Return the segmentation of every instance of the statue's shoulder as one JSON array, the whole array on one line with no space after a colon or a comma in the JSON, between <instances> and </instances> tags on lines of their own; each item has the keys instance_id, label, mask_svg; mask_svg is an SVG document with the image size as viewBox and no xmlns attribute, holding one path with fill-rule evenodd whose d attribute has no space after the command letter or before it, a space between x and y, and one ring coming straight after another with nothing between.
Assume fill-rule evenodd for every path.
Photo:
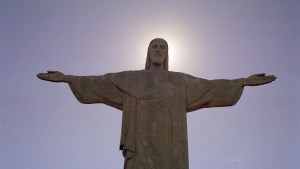
<instances>
[{"instance_id":1,"label":"statue's shoulder","mask_svg":"<svg viewBox=\"0 0 300 169\"><path fill-rule=\"evenodd\" d=\"M155 74L159 72L148 70L131 70L129 71L125 71L117 73L115 73L117 77L118 76L133 78L140 78L144 77L148 74L150 74L154 73ZM184 73L171 71L163 71L159 73L164 73L168 74L168 76L172 77L174 79L181 79L183 80L190 76L190 75Z\"/></svg>"},{"instance_id":2,"label":"statue's shoulder","mask_svg":"<svg viewBox=\"0 0 300 169\"><path fill-rule=\"evenodd\" d=\"M111 79L114 79L125 80L129 78L136 77L140 77L143 73L144 75L145 70L129 70L127 71L117 72L113 73L109 73L105 74L105 76Z\"/></svg>"},{"instance_id":3,"label":"statue's shoulder","mask_svg":"<svg viewBox=\"0 0 300 169\"><path fill-rule=\"evenodd\" d=\"M105 75L112 76L124 76L134 74L140 73L142 70L130 70L126 71L118 72L113 72L105 74Z\"/></svg>"},{"instance_id":4,"label":"statue's shoulder","mask_svg":"<svg viewBox=\"0 0 300 169\"><path fill-rule=\"evenodd\" d=\"M184 79L188 79L186 78L194 77L190 75L185 73L172 71L168 71L170 76L179 78Z\"/></svg>"},{"instance_id":5,"label":"statue's shoulder","mask_svg":"<svg viewBox=\"0 0 300 169\"><path fill-rule=\"evenodd\" d=\"M149 70L127 70L129 71L125 71L113 73L109 73L106 75L117 77L132 77L132 76L136 77L143 76L147 73L152 72ZM185 73L173 71L166 71L167 74L172 77L178 79L178 78L181 79L193 79L198 77L196 77Z\"/></svg>"},{"instance_id":6,"label":"statue's shoulder","mask_svg":"<svg viewBox=\"0 0 300 169\"><path fill-rule=\"evenodd\" d=\"M118 74L122 76L132 76L142 74L146 73L145 72L145 70L129 70L127 71L119 72Z\"/></svg>"},{"instance_id":7,"label":"statue's shoulder","mask_svg":"<svg viewBox=\"0 0 300 169\"><path fill-rule=\"evenodd\" d=\"M206 81L208 80L201 78L188 74L180 72L177 72L169 71L171 76L174 77L176 77L181 79L185 81L195 80Z\"/></svg>"}]
</instances>

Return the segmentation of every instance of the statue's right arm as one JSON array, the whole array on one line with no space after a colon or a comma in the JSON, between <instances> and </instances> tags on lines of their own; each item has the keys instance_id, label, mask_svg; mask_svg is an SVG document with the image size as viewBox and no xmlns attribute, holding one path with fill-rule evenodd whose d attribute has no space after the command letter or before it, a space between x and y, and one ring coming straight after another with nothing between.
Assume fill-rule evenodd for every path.
<instances>
[{"instance_id":1,"label":"statue's right arm","mask_svg":"<svg viewBox=\"0 0 300 169\"><path fill-rule=\"evenodd\" d=\"M62 73L58 71L47 71L47 73L41 73L37 74L37 77L42 80L53 82L63 82L71 84L69 83L71 83L72 75L65 75Z\"/></svg>"},{"instance_id":2,"label":"statue's right arm","mask_svg":"<svg viewBox=\"0 0 300 169\"><path fill-rule=\"evenodd\" d=\"M242 84L243 88L245 86L257 86L266 84L270 83L275 80L276 80L276 76L272 75L270 75L266 76L265 73L259 73L261 74L256 74L252 75L247 78L245 78Z\"/></svg>"}]
</instances>

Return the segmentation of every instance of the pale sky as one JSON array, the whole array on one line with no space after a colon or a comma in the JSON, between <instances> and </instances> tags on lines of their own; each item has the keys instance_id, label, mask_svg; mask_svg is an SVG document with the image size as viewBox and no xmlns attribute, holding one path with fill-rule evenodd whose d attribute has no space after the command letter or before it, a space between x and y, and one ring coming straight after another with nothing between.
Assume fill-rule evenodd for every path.
<instances>
[{"instance_id":1,"label":"pale sky","mask_svg":"<svg viewBox=\"0 0 300 169\"><path fill-rule=\"evenodd\" d=\"M246 87L240 100L234 107L203 109L188 114L189 159L190 169L300 169L300 90L299 86L300 62L300 1L294 0L171 0L164 1L128 0L111 1L107 0L95 1L87 0L0 0L0 85L2 89L0 93L0 169L121 169L123 165L123 157L119 148L122 112L102 104L84 105L77 101L66 84L49 83L36 78L37 73L55 70L74 75L102 75L106 73L144 69L147 49L150 40L160 37L168 41L171 50L169 66L171 71L183 72L198 77L209 79L232 79L246 77L255 73L275 74L278 79L271 84L257 87Z\"/></svg>"}]
</instances>

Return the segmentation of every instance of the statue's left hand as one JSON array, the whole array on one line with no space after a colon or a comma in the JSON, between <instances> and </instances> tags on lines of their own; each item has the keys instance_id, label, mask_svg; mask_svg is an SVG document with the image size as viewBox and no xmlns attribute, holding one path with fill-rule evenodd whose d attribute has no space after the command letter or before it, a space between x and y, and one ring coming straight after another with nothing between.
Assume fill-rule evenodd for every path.
<instances>
[{"instance_id":1,"label":"statue's left hand","mask_svg":"<svg viewBox=\"0 0 300 169\"><path fill-rule=\"evenodd\" d=\"M47 71L47 73L41 73L37 74L37 77L43 80L53 82L67 82L66 76L62 73L58 71Z\"/></svg>"},{"instance_id":2,"label":"statue's left hand","mask_svg":"<svg viewBox=\"0 0 300 169\"><path fill-rule=\"evenodd\" d=\"M259 73L261 74L256 74L252 75L245 79L243 85L241 86L254 86L263 85L269 83L270 83L276 79L277 78L273 75L269 75L267 76L263 73Z\"/></svg>"}]
</instances>

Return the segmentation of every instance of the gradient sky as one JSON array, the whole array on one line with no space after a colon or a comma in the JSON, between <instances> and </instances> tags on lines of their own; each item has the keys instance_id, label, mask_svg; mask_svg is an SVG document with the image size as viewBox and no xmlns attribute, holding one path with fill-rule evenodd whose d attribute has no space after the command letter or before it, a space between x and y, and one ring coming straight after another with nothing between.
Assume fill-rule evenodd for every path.
<instances>
[{"instance_id":1,"label":"gradient sky","mask_svg":"<svg viewBox=\"0 0 300 169\"><path fill-rule=\"evenodd\" d=\"M203 109L188 114L189 160L191 169L300 169L300 90L299 86L300 62L300 1L294 0L192 0L168 1L124 0L115 1L103 0L99 1L67 0L0 0L0 84L1 88L0 95L0 169L121 169L123 165L123 157L118 149L121 130L121 112L102 104L84 105L77 101L66 84L51 83L39 80L35 74L49 70L57 70L74 75L100 75L110 72L118 72L126 70L139 70L144 68L147 47L150 40L160 36L169 42L170 50L170 70L183 72L206 79L233 79L263 72L276 75L278 79L270 84L258 87L246 87L241 99L234 107Z\"/></svg>"}]
</instances>

